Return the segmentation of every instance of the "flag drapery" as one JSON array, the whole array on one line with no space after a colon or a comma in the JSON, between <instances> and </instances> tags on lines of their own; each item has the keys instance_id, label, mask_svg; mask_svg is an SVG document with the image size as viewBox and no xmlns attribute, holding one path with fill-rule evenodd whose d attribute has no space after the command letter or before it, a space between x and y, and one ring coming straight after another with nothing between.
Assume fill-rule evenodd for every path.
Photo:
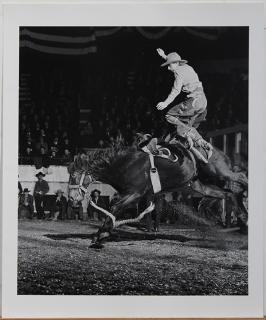
<instances>
[{"instance_id":1,"label":"flag drapery","mask_svg":"<svg viewBox=\"0 0 266 320\"><path fill-rule=\"evenodd\" d=\"M41 28L38 27L34 28L22 28L20 31L20 47L29 48L40 52L52 54L67 55L85 55L89 53L93 53L97 52L96 39L95 32L93 28L87 28L87 32L80 35L78 28L60 27L51 27Z\"/></svg>"},{"instance_id":2,"label":"flag drapery","mask_svg":"<svg viewBox=\"0 0 266 320\"><path fill-rule=\"evenodd\" d=\"M191 35L208 40L217 40L222 32L220 28L210 27L206 28L190 27L21 27L20 32L20 48L29 48L44 53L62 55L85 55L97 52L97 40L105 37L107 38L123 31L132 32L136 32L140 34L148 40L157 40L165 36L170 32L179 32L182 30Z\"/></svg>"}]
</instances>

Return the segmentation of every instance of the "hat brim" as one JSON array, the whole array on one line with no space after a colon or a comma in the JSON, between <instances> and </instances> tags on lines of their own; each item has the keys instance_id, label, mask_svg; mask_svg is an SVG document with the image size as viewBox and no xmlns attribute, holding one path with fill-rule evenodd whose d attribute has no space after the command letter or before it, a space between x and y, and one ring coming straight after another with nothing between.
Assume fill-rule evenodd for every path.
<instances>
[{"instance_id":1,"label":"hat brim","mask_svg":"<svg viewBox=\"0 0 266 320\"><path fill-rule=\"evenodd\" d=\"M165 63L161 64L161 68L162 67L169 65L169 64L178 62L184 64L188 63L188 61L186 60L176 60L174 61L166 61Z\"/></svg>"},{"instance_id":2,"label":"hat brim","mask_svg":"<svg viewBox=\"0 0 266 320\"><path fill-rule=\"evenodd\" d=\"M36 177L41 176L45 177L45 174L41 173L39 173L35 175Z\"/></svg>"}]
</instances>

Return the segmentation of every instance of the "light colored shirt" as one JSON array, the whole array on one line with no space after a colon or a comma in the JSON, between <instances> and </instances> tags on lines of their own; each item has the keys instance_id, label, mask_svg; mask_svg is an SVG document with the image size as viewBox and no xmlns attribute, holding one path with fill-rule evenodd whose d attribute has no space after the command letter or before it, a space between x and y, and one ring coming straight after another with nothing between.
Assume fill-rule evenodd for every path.
<instances>
[{"instance_id":1,"label":"light colored shirt","mask_svg":"<svg viewBox=\"0 0 266 320\"><path fill-rule=\"evenodd\" d=\"M182 65L179 65L175 71L174 73L175 79L171 92L165 101L165 102L168 106L180 93L182 91L189 94L191 93L198 88L202 88L202 84L199 80L199 78L197 74L192 67L186 64Z\"/></svg>"}]
</instances>

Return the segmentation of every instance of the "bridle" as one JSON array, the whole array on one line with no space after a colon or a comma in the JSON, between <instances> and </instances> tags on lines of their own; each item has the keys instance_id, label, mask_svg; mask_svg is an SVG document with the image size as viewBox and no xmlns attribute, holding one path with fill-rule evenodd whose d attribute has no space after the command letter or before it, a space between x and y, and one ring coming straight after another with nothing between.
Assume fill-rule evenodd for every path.
<instances>
[{"instance_id":1,"label":"bridle","mask_svg":"<svg viewBox=\"0 0 266 320\"><path fill-rule=\"evenodd\" d=\"M86 171L83 171L80 178L79 184L71 185L69 183L69 190L74 189L78 189L79 194L82 196L84 196L85 195L87 191L87 186L86 188L83 184L85 177L87 173ZM89 184L93 181L92 176L88 174L90 178L90 180Z\"/></svg>"},{"instance_id":2,"label":"bridle","mask_svg":"<svg viewBox=\"0 0 266 320\"><path fill-rule=\"evenodd\" d=\"M78 187L79 185L79 193L83 192L86 193L86 189L83 185L83 182L86 174L84 171L81 176L81 177Z\"/></svg>"},{"instance_id":3,"label":"bridle","mask_svg":"<svg viewBox=\"0 0 266 320\"><path fill-rule=\"evenodd\" d=\"M135 218L122 220L117 221L115 215L111 212L110 212L94 203L90 197L89 202L95 209L96 209L100 211L105 214L105 215L111 219L114 227L117 227L123 224L139 222L146 214L154 210L154 204L152 203L142 212ZM88 175L90 180L88 184L88 185L93 182L100 182L96 180L95 180L91 174L85 171L82 171L80 179L79 184L71 185L69 183L69 190L74 189L78 189L79 194L84 198L84 196L87 192L87 187L89 186L86 187L83 185L84 181L86 175ZM73 197L72 200L74 200Z\"/></svg>"}]
</instances>

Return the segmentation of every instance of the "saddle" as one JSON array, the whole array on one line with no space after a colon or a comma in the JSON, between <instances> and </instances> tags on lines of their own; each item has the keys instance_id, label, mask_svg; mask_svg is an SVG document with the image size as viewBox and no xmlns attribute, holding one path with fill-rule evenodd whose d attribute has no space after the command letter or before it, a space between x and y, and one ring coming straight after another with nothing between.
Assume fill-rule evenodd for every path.
<instances>
[{"instance_id":1,"label":"saddle","mask_svg":"<svg viewBox=\"0 0 266 320\"><path fill-rule=\"evenodd\" d=\"M148 134L137 134L138 140L139 138L138 148L144 152L148 154L150 162L150 179L154 194L155 194L159 193L162 189L159 173L155 165L154 158L155 157L160 157L166 159L167 159L173 162L177 162L178 161L178 157L174 154L172 154L170 150L158 144L158 139L156 138L152 138L152 136Z\"/></svg>"},{"instance_id":2,"label":"saddle","mask_svg":"<svg viewBox=\"0 0 266 320\"><path fill-rule=\"evenodd\" d=\"M165 146L160 144L178 145L182 147L188 151L191 158L192 158L193 162L197 163L196 159L200 159L204 163L206 163L205 158L207 158L207 153L205 149L200 146L196 144L191 147L188 142L185 138L174 133L173 135L169 134L164 139L163 143L158 143L158 139L153 137L149 134L138 134L139 139L141 139L139 143L138 142L138 147L143 151L157 157L161 157L169 160L170 161L175 162L179 160L177 154Z\"/></svg>"},{"instance_id":3,"label":"saddle","mask_svg":"<svg viewBox=\"0 0 266 320\"><path fill-rule=\"evenodd\" d=\"M166 159L173 162L177 162L179 157L168 148L159 144L158 143L158 139L156 138L152 138L150 134L145 134L144 136L143 134L143 139L140 143L139 141L138 147L143 151L156 157L160 157Z\"/></svg>"},{"instance_id":4,"label":"saddle","mask_svg":"<svg viewBox=\"0 0 266 320\"><path fill-rule=\"evenodd\" d=\"M144 152L148 154L150 161L151 168L150 169L150 178L154 193L155 194L161 191L161 186L159 174L154 162L154 157L158 157L166 159L174 163L178 163L182 165L183 161L183 154L178 151L174 152L174 147L172 151L167 146L173 144L179 144L185 151L186 149L194 165L194 172L197 171L195 158L191 152L181 143L173 139L169 141L163 141L159 144L157 138L153 138L148 134L142 135L144 134L136 134L140 140L138 144L138 148ZM169 145L165 146L164 147L164 143L167 144Z\"/></svg>"}]
</instances>

